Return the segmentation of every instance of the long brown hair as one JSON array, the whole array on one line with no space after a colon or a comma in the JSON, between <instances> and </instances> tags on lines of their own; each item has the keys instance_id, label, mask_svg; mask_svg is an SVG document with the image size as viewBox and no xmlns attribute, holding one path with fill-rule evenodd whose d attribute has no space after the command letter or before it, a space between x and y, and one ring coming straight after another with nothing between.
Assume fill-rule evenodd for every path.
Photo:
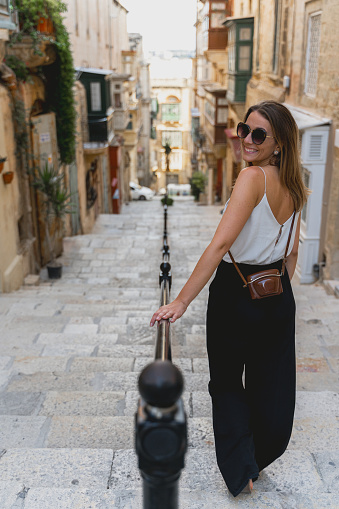
<instances>
[{"instance_id":1,"label":"long brown hair","mask_svg":"<svg viewBox=\"0 0 339 509\"><path fill-rule=\"evenodd\" d=\"M307 199L308 191L303 182L301 171L300 151L299 144L299 133L298 128L294 119L288 108L275 101L264 101L250 107L246 113L244 123L252 112L256 111L269 121L273 131L273 135L279 145L280 151L278 155L272 156L272 163L278 167L281 184L288 189L290 193L297 211L301 210Z\"/></svg>"}]
</instances>

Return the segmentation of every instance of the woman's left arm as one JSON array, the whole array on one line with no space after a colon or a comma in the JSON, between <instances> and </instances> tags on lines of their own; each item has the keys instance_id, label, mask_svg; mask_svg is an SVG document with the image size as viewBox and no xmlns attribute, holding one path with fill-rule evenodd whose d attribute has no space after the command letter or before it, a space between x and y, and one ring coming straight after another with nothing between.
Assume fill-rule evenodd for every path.
<instances>
[{"instance_id":1,"label":"woman's left arm","mask_svg":"<svg viewBox=\"0 0 339 509\"><path fill-rule=\"evenodd\" d=\"M257 202L259 193L259 183L256 170L249 168L242 171L239 175L232 193L232 196L211 242L203 253L189 279L175 300L169 304L160 308L154 314L149 325L153 326L155 322L164 319L171 319L171 323L179 318L186 310L188 306L204 287L211 277L225 254L230 248L244 226Z\"/></svg>"}]
</instances>

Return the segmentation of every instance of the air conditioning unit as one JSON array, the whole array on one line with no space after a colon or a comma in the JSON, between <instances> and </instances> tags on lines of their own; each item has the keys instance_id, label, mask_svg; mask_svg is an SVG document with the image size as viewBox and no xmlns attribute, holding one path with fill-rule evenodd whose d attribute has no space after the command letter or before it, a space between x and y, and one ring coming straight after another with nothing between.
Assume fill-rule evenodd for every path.
<instances>
[{"instance_id":1,"label":"air conditioning unit","mask_svg":"<svg viewBox=\"0 0 339 509\"><path fill-rule=\"evenodd\" d=\"M328 140L328 127L326 126L325 128L321 128L311 129L305 131L302 137L302 148L301 155L303 163L308 164L317 163L324 164L326 163Z\"/></svg>"}]
</instances>

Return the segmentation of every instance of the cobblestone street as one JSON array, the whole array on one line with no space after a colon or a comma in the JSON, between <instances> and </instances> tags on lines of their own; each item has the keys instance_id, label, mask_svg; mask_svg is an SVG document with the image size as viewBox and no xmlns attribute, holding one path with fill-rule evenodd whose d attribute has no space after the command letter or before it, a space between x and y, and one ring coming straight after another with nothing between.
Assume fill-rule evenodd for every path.
<instances>
[{"instance_id":1,"label":"cobblestone street","mask_svg":"<svg viewBox=\"0 0 339 509\"><path fill-rule=\"evenodd\" d=\"M64 239L63 279L51 283L43 270L39 286L26 286L12 294L0 294L0 509L138 509L142 507L141 482L134 451L133 418L137 404L137 378L143 366L151 361L154 354L155 330L149 327L149 320L159 301L158 273L161 260L163 213L159 198L146 202L131 202L120 215L101 215L92 234ZM239 508L250 509L314 509L339 508L339 300L327 294L321 285L299 285L295 281L294 288L297 305L297 404L293 435L286 453L265 471L257 482L252 495L241 495L235 499L228 494L215 461L210 401L207 389L209 379L205 345L205 313L208 288L204 289L183 317L172 327L173 359L185 376L184 400L189 429L189 449L180 483L180 509ZM177 294L212 236L221 216L218 206L198 206L190 199L177 199L169 209L168 226L173 281L172 296Z\"/></svg>"}]
</instances>

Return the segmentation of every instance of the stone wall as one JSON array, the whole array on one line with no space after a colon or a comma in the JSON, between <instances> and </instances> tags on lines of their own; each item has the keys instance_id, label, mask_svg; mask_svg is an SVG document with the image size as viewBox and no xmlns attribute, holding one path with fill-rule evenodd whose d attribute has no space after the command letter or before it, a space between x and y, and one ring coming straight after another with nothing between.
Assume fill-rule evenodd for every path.
<instances>
[{"instance_id":1,"label":"stone wall","mask_svg":"<svg viewBox=\"0 0 339 509\"><path fill-rule=\"evenodd\" d=\"M1 157L7 157L0 179L0 214L1 218L0 223L0 292L9 292L18 289L22 283L24 274L24 262L22 254L19 253L19 239L18 222L20 215L20 200L18 184L18 175L16 169L14 135L12 117L10 106L11 103L10 94L6 88L0 85L0 153ZM9 184L5 184L3 178L3 173L13 171L14 175L13 181Z\"/></svg>"},{"instance_id":2,"label":"stone wall","mask_svg":"<svg viewBox=\"0 0 339 509\"><path fill-rule=\"evenodd\" d=\"M66 0L68 10L65 16L65 25L70 35L71 42L74 61L76 67L90 67L108 69L114 69L118 72L122 72L121 50L129 50L129 44L127 30L127 10L117 2L112 0L87 0L86 2L79 0Z\"/></svg>"}]
</instances>

